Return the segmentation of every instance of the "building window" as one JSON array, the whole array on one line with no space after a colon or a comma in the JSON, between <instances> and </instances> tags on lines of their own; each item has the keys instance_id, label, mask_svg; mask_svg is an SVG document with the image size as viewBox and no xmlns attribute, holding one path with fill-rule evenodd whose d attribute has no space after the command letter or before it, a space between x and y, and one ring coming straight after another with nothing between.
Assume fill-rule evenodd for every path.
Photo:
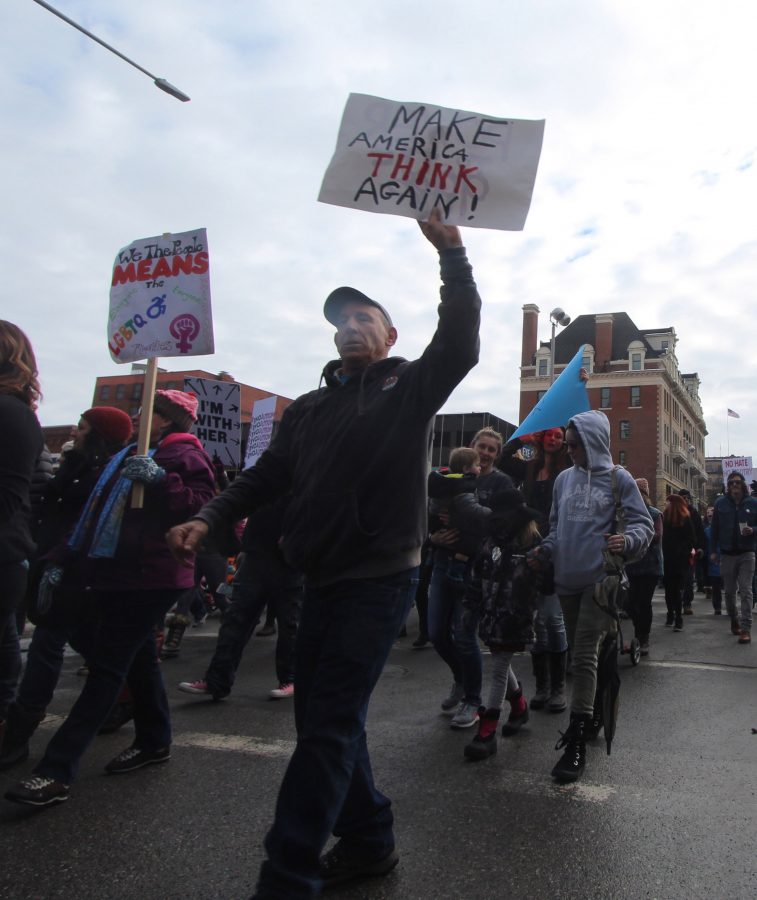
<instances>
[{"instance_id":1,"label":"building window","mask_svg":"<svg viewBox=\"0 0 757 900\"><path fill-rule=\"evenodd\" d=\"M140 414L140 407L135 406L131 406L129 410L129 415L133 418Z\"/></svg>"},{"instance_id":2,"label":"building window","mask_svg":"<svg viewBox=\"0 0 757 900\"><path fill-rule=\"evenodd\" d=\"M116 385L115 398L117 400L123 400L125 397L125 385L123 384Z\"/></svg>"},{"instance_id":3,"label":"building window","mask_svg":"<svg viewBox=\"0 0 757 900\"><path fill-rule=\"evenodd\" d=\"M640 387L638 386L632 386L630 389L630 407L641 407Z\"/></svg>"},{"instance_id":4,"label":"building window","mask_svg":"<svg viewBox=\"0 0 757 900\"><path fill-rule=\"evenodd\" d=\"M630 421L626 420L621 420L619 424L619 436L621 440L626 440L630 439L631 433L631 426Z\"/></svg>"},{"instance_id":5,"label":"building window","mask_svg":"<svg viewBox=\"0 0 757 900\"><path fill-rule=\"evenodd\" d=\"M604 409L611 408L611 388L600 388L600 408Z\"/></svg>"},{"instance_id":6,"label":"building window","mask_svg":"<svg viewBox=\"0 0 757 900\"><path fill-rule=\"evenodd\" d=\"M618 457L619 466L620 465L625 467L627 464L626 460L627 456L626 451L620 451Z\"/></svg>"},{"instance_id":7,"label":"building window","mask_svg":"<svg viewBox=\"0 0 757 900\"><path fill-rule=\"evenodd\" d=\"M177 383L174 381L167 381L165 389L168 390L173 390L177 389Z\"/></svg>"},{"instance_id":8,"label":"building window","mask_svg":"<svg viewBox=\"0 0 757 900\"><path fill-rule=\"evenodd\" d=\"M132 387L132 392L131 396L133 400L138 401L142 399L143 386L143 382L135 382Z\"/></svg>"},{"instance_id":9,"label":"building window","mask_svg":"<svg viewBox=\"0 0 757 900\"><path fill-rule=\"evenodd\" d=\"M662 340L661 343L661 349L664 351L668 350L669 346L669 341L667 340Z\"/></svg>"},{"instance_id":10,"label":"building window","mask_svg":"<svg viewBox=\"0 0 757 900\"><path fill-rule=\"evenodd\" d=\"M642 353L631 353L631 371L642 371Z\"/></svg>"},{"instance_id":11,"label":"building window","mask_svg":"<svg viewBox=\"0 0 757 900\"><path fill-rule=\"evenodd\" d=\"M541 390L537 392L537 402L538 402L544 397L547 392L548 391L542 390Z\"/></svg>"},{"instance_id":12,"label":"building window","mask_svg":"<svg viewBox=\"0 0 757 900\"><path fill-rule=\"evenodd\" d=\"M110 385L101 385L99 393L99 397L100 401L106 401L110 399Z\"/></svg>"},{"instance_id":13,"label":"building window","mask_svg":"<svg viewBox=\"0 0 757 900\"><path fill-rule=\"evenodd\" d=\"M670 472L670 457L668 453L664 454L664 467L666 472Z\"/></svg>"},{"instance_id":14,"label":"building window","mask_svg":"<svg viewBox=\"0 0 757 900\"><path fill-rule=\"evenodd\" d=\"M538 377L544 377L548 375L548 360L543 358L538 360Z\"/></svg>"}]
</instances>

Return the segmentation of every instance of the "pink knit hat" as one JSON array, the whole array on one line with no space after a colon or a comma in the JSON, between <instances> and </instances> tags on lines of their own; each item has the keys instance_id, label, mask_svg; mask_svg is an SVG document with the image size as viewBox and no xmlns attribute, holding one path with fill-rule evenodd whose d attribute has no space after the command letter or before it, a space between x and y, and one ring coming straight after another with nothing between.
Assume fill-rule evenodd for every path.
<instances>
[{"instance_id":1,"label":"pink knit hat","mask_svg":"<svg viewBox=\"0 0 757 900\"><path fill-rule=\"evenodd\" d=\"M197 396L183 391L170 389L155 391L154 410L169 419L177 425L187 431L191 428L191 424L197 420L198 400Z\"/></svg>"}]
</instances>

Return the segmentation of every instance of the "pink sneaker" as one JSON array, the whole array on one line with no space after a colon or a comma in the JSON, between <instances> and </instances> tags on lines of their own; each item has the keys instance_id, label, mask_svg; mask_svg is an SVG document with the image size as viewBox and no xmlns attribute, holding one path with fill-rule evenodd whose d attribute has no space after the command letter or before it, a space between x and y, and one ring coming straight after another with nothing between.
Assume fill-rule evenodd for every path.
<instances>
[{"instance_id":1,"label":"pink sneaker","mask_svg":"<svg viewBox=\"0 0 757 900\"><path fill-rule=\"evenodd\" d=\"M199 680L191 682L181 682L178 686L179 690L191 694L208 695L211 693L205 680Z\"/></svg>"},{"instance_id":2,"label":"pink sneaker","mask_svg":"<svg viewBox=\"0 0 757 900\"><path fill-rule=\"evenodd\" d=\"M270 699L279 699L294 697L294 683L285 683L270 691Z\"/></svg>"}]
</instances>

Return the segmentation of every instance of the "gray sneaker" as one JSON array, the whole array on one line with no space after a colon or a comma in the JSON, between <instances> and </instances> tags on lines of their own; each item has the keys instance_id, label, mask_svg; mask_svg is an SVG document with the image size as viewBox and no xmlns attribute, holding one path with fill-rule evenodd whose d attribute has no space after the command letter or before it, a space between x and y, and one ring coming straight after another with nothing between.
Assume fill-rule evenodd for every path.
<instances>
[{"instance_id":1,"label":"gray sneaker","mask_svg":"<svg viewBox=\"0 0 757 900\"><path fill-rule=\"evenodd\" d=\"M450 723L452 728L459 729L469 728L477 723L479 719L479 714L478 707L473 704L462 702Z\"/></svg>"},{"instance_id":2,"label":"gray sneaker","mask_svg":"<svg viewBox=\"0 0 757 900\"><path fill-rule=\"evenodd\" d=\"M444 714L452 716L463 699L464 693L463 685L453 682L449 696L441 702L441 708Z\"/></svg>"}]
</instances>

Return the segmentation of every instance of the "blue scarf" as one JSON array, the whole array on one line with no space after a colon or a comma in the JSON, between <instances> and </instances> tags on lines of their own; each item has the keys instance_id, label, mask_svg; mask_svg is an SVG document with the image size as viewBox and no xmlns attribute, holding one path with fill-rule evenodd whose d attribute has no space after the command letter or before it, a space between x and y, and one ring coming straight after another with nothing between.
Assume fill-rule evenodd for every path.
<instances>
[{"instance_id":1,"label":"blue scarf","mask_svg":"<svg viewBox=\"0 0 757 900\"><path fill-rule=\"evenodd\" d=\"M121 476L114 485L97 520L89 549L88 556L92 558L113 558L117 548L127 500L134 482ZM111 458L101 474L83 509L81 516L68 542L69 549L79 551L83 549L88 535L92 529L94 519L106 486L135 445L131 444ZM152 448L147 455L153 456L156 450Z\"/></svg>"}]
</instances>

